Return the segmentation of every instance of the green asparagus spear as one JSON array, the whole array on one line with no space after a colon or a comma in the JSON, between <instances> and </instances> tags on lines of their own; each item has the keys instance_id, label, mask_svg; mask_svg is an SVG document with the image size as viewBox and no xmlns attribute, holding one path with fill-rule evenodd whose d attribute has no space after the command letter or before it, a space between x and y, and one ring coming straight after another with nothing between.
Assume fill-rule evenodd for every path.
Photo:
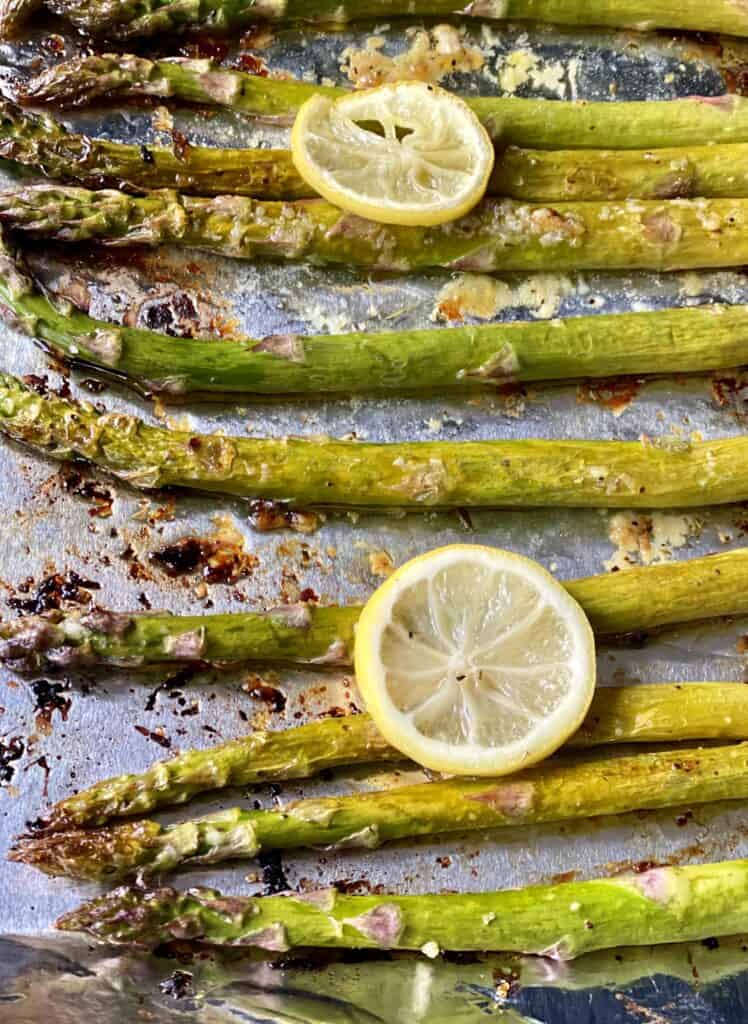
<instances>
[{"instance_id":1,"label":"green asparagus spear","mask_svg":"<svg viewBox=\"0 0 748 1024\"><path fill-rule=\"evenodd\" d=\"M396 762L403 756L385 742L366 713L340 719L330 719L278 732L257 732L206 750L191 750L151 766L146 772L112 777L55 804L35 829L35 835L106 824L110 819L141 814L166 806L185 803L197 794L227 787L309 777L327 769L358 764ZM598 689L581 730L567 742L570 747L637 742L669 742L706 739L748 739L748 687L738 683L694 683L641 685Z\"/></svg>"},{"instance_id":2,"label":"green asparagus spear","mask_svg":"<svg viewBox=\"0 0 748 1024\"><path fill-rule=\"evenodd\" d=\"M405 6L401 0L367 0L365 4L344 0L193 0L189 3L179 0L51 0L50 8L87 32L117 38L128 38L178 30L194 24L223 30L260 20L344 24L352 20L400 17L442 17L454 14L471 17L501 20L514 19L586 26L604 26L644 30L660 28L718 32L736 35L748 35L748 17L742 4L733 0L715 0L706 6L699 0L611 0L592 4L583 0L476 0L466 5L456 0L410 0Z\"/></svg>"},{"instance_id":3,"label":"green asparagus spear","mask_svg":"<svg viewBox=\"0 0 748 1024\"><path fill-rule=\"evenodd\" d=\"M0 624L0 660L31 671L81 666L110 665L137 668L155 664L203 661L215 664L249 661L297 663L311 665L350 665L352 661L354 628L361 611L359 606L340 607L299 604L260 613L236 613L201 616L177 616L166 613L114 613L99 609L87 613L55 611ZM583 607L597 635L606 636L644 632L668 625L724 616L748 614L748 549L738 549L716 555L565 582L567 590Z\"/></svg>"},{"instance_id":4,"label":"green asparagus spear","mask_svg":"<svg viewBox=\"0 0 748 1024\"><path fill-rule=\"evenodd\" d=\"M570 101L498 97L465 97L497 143L539 149L643 149L667 147L701 147L708 143L748 143L748 99L734 94L715 97L694 97L664 101L604 102ZM60 63L31 82L23 96L32 103L50 102L65 106L78 106L106 97L148 96L229 107L255 117L292 121L300 105L313 95L342 96L347 90L294 81L266 78L223 68L210 60L176 59L152 61L130 55L104 54Z\"/></svg>"},{"instance_id":5,"label":"green asparagus spear","mask_svg":"<svg viewBox=\"0 0 748 1024\"><path fill-rule=\"evenodd\" d=\"M297 173L289 151L264 149L223 149L190 145L177 152L169 148L118 143L69 132L49 116L28 113L8 101L0 101L0 156L41 170L48 176L94 188L112 187L134 192L174 186L187 193L214 195L229 193L263 199L311 198L315 193ZM631 198L748 197L748 144L729 144L628 151L612 150L532 150L510 147L502 149L488 186L488 194L532 201L591 200L601 201Z\"/></svg>"},{"instance_id":6,"label":"green asparagus spear","mask_svg":"<svg viewBox=\"0 0 748 1024\"><path fill-rule=\"evenodd\" d=\"M384 843L414 837L580 819L748 797L748 742L734 745L618 756L607 754L581 759L555 758L504 779L478 780L455 779L384 790L299 800L276 810L247 810L236 807L201 818L164 826L148 818L98 829L68 831L18 840L9 859L34 866L47 874L97 880L121 878L134 872L165 873L178 867L252 857L264 850L306 847L338 849L352 847L373 849Z\"/></svg>"},{"instance_id":7,"label":"green asparagus spear","mask_svg":"<svg viewBox=\"0 0 748 1024\"><path fill-rule=\"evenodd\" d=\"M735 934L748 929L748 860L712 864L661 868L606 880L562 883L504 892L410 896L345 896L330 890L304 895L260 897L223 897L212 889L193 889L180 893L168 888L123 887L97 898L57 920L58 929L85 932L104 942L150 948L175 939L199 940L215 945L250 946L281 952L297 946L420 950L435 957L440 950L517 951L566 961L587 952L624 945L649 945Z\"/></svg>"},{"instance_id":8,"label":"green asparagus spear","mask_svg":"<svg viewBox=\"0 0 748 1024\"><path fill-rule=\"evenodd\" d=\"M146 490L170 486L287 503L298 507L371 508L532 507L659 508L700 507L748 500L748 436L694 443L658 443L647 438L634 442L566 440L364 443L326 439L228 437L152 427L130 415L98 412L89 404L71 401L53 394L41 395L10 375L0 375L0 431L15 440L59 460L79 459L98 466L131 485ZM101 351L110 351L114 362L120 339L116 336L95 339ZM204 645L195 638L195 651Z\"/></svg>"},{"instance_id":9,"label":"green asparagus spear","mask_svg":"<svg viewBox=\"0 0 748 1024\"><path fill-rule=\"evenodd\" d=\"M93 188L108 186L134 191L173 187L208 195L229 192L266 198L300 198L314 194L298 175L287 150L259 149L220 149L188 145L180 152L153 145L132 145L71 133L47 114L32 114L5 100L0 100L0 157L38 169L48 176L81 183ZM706 162L702 169L710 176Z\"/></svg>"},{"instance_id":10,"label":"green asparagus spear","mask_svg":"<svg viewBox=\"0 0 748 1024\"><path fill-rule=\"evenodd\" d=\"M166 613L115 613L102 610L87 613L54 611L38 616L27 616L0 625L0 660L31 671L110 664L135 668L156 664L203 661L216 664L248 661L300 663L310 665L350 665L352 661L354 628L361 610L359 606L341 606L289 605L264 613L236 613L200 616L177 616ZM748 614L748 549L739 549L707 557L639 568L564 583L569 592L582 605L597 635L606 636L644 632L668 625L724 616Z\"/></svg>"},{"instance_id":11,"label":"green asparagus spear","mask_svg":"<svg viewBox=\"0 0 748 1024\"><path fill-rule=\"evenodd\" d=\"M503 363L512 366L511 380L528 381L635 374L694 372L735 366L748 362L748 306L710 306L651 312L465 327L305 337L289 335L258 339L212 340L168 337L153 331L101 322L71 308L59 307L37 290L20 257L0 236L0 311L12 322L37 338L59 358L120 376L141 392L219 394L266 394L371 393L393 391L472 391L490 389L493 379L485 370ZM100 339L109 339L102 351Z\"/></svg>"},{"instance_id":12,"label":"green asparagus spear","mask_svg":"<svg viewBox=\"0 0 748 1024\"><path fill-rule=\"evenodd\" d=\"M428 228L382 225L357 217L319 199L283 203L262 202L239 196L193 197L163 190L139 198L112 190L93 191L69 186L33 185L0 194L0 221L31 236L70 241L96 240L113 245L173 243L243 259L307 260L317 263L406 272L433 267L480 271L561 271L635 269L665 270L736 266L748 263L748 199L679 200L614 203L557 203L553 207L528 205L509 200L484 200L474 211L454 223Z\"/></svg>"}]
</instances>

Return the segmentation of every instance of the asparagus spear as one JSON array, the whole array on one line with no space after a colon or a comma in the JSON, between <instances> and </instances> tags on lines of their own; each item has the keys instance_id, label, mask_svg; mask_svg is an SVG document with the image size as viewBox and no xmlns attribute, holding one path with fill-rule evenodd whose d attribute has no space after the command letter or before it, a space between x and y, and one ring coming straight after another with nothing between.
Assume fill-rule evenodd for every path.
<instances>
[{"instance_id":1,"label":"asparagus spear","mask_svg":"<svg viewBox=\"0 0 748 1024\"><path fill-rule=\"evenodd\" d=\"M177 616L166 613L115 613L99 609L89 613L53 611L39 616L27 616L0 625L0 659L31 671L80 666L111 665L135 668L156 664L203 661L211 663L254 661L350 665L352 661L354 627L361 610L359 606L339 607L302 604L281 607L266 613L236 613L201 616ZM583 607L597 635L642 633L668 625L731 615L748 614L748 549L738 549L714 555L565 582L566 589Z\"/></svg>"},{"instance_id":2,"label":"asparagus spear","mask_svg":"<svg viewBox=\"0 0 748 1024\"><path fill-rule=\"evenodd\" d=\"M514 366L511 378L516 381L601 377L626 373L696 372L739 365L747 359L748 306L709 306L652 312L480 326L309 337L289 336L254 339L212 340L168 337L146 329L114 326L56 304L37 290L20 257L0 236L0 309L12 324L26 329L60 358L119 375L143 393L170 392L178 384L180 393L243 394L367 393L393 391L477 391L492 385L484 370L503 361ZM113 343L102 351L96 340L109 338Z\"/></svg>"},{"instance_id":3,"label":"asparagus spear","mask_svg":"<svg viewBox=\"0 0 748 1024\"><path fill-rule=\"evenodd\" d=\"M670 147L700 147L707 143L748 143L748 99L733 94L716 97L693 97L667 101L599 102L493 97L465 97L497 143L541 149L598 149L602 145L616 150ZM152 61L130 55L106 54L63 62L31 81L24 95L31 103L50 102L65 106L76 106L107 97L149 96L223 106L266 119L292 120L301 104L313 95L344 96L346 89L261 77L224 68L210 60L176 59Z\"/></svg>"},{"instance_id":4,"label":"asparagus spear","mask_svg":"<svg viewBox=\"0 0 748 1024\"><path fill-rule=\"evenodd\" d=\"M125 144L69 132L49 115L28 113L9 101L0 100L0 156L40 170L48 176L82 183L93 188L109 186L139 191L167 187L174 187L209 195L228 191L267 198L300 198L313 193L299 176L287 151L268 149L220 149L188 145L181 154L165 147Z\"/></svg>"},{"instance_id":5,"label":"asparagus spear","mask_svg":"<svg viewBox=\"0 0 748 1024\"><path fill-rule=\"evenodd\" d=\"M0 221L32 236L71 241L97 240L113 245L173 243L244 259L310 260L314 262L404 272L434 267L481 271L575 271L601 268L666 270L732 266L748 264L748 199L646 201L621 203L557 203L553 207L525 205L511 200L484 200L474 211L454 223L428 228L382 225L354 216L320 199L284 203L262 202L239 196L193 197L163 190L139 198L112 190L93 191L67 186L35 185L0 193Z\"/></svg>"},{"instance_id":6,"label":"asparagus spear","mask_svg":"<svg viewBox=\"0 0 748 1024\"><path fill-rule=\"evenodd\" d=\"M142 814L166 806L185 803L198 793L271 781L307 778L327 769L358 764L396 762L403 756L384 741L367 714L340 719L330 719L278 732L257 732L206 750L191 750L151 766L146 772L112 777L53 805L36 835L105 824L113 818ZM748 738L748 687L739 683L696 683L688 684L657 684L599 689L580 731L567 742L571 748L618 743Z\"/></svg>"},{"instance_id":7,"label":"asparagus spear","mask_svg":"<svg viewBox=\"0 0 748 1024\"><path fill-rule=\"evenodd\" d=\"M98 413L89 403L77 403L53 394L41 395L10 375L0 375L0 430L11 438L59 460L79 459L98 466L135 487L149 489L170 486L288 503L299 507L371 508L530 507L665 508L716 505L748 500L748 437L742 436L690 444L657 443L646 438L638 442L529 440L456 442L403 442L382 444L322 439L226 437L153 427L127 414ZM115 361L120 339L117 335L94 338L88 344ZM193 636L193 654L202 657L204 641Z\"/></svg>"},{"instance_id":8,"label":"asparagus spear","mask_svg":"<svg viewBox=\"0 0 748 1024\"><path fill-rule=\"evenodd\" d=\"M565 757L553 759L504 779L478 780L456 779L347 795L299 800L276 810L246 810L238 807L165 827L149 818L92 830L74 830L21 839L9 855L11 860L34 866L48 874L95 880L122 878L134 872L165 873L178 867L251 857L264 850L306 847L338 849L352 847L375 848L384 843L412 837L563 821L748 797L748 743L621 756L610 754L575 760Z\"/></svg>"},{"instance_id":9,"label":"asparagus spear","mask_svg":"<svg viewBox=\"0 0 748 1024\"><path fill-rule=\"evenodd\" d=\"M135 668L156 664L203 661L213 663L253 661L351 665L354 629L361 607L298 605L281 607L266 613L236 613L200 616L176 616L166 613L115 613L99 609L88 613L54 611L38 616L27 616L0 625L0 660L31 671L80 666L111 665ZM601 636L644 632L668 625L731 615L748 614L748 549L738 549L706 557L595 576L564 583L569 592L583 607L596 633Z\"/></svg>"},{"instance_id":10,"label":"asparagus spear","mask_svg":"<svg viewBox=\"0 0 748 1024\"><path fill-rule=\"evenodd\" d=\"M308 198L316 194L298 174L288 150L252 149L224 149L188 145L181 153L164 147L123 144L71 133L49 116L27 113L13 103L0 100L0 156L39 169L50 177L76 182L92 188L113 187L135 192L174 186L187 193L210 195L230 193L264 199ZM658 199L695 196L732 198L748 196L748 143L630 151L608 150L531 150L510 146L502 150L488 186L488 194L537 201L625 199L631 197Z\"/></svg>"},{"instance_id":11,"label":"asparagus spear","mask_svg":"<svg viewBox=\"0 0 748 1024\"><path fill-rule=\"evenodd\" d=\"M619 27L642 30L661 28L717 32L748 36L748 17L742 5L734 0L714 0L706 8L700 0L620 0L591 4L583 0L474 0L466 6L458 0L410 0L405 6L401 0L368 0L363 4L347 0L194 0L189 4L175 0L50 0L51 9L69 19L77 27L94 34L104 34L113 38L127 38L177 30L193 25L227 29L260 20L342 24L362 18L423 17L443 17L451 14L488 19L542 21L570 25Z\"/></svg>"},{"instance_id":12,"label":"asparagus spear","mask_svg":"<svg viewBox=\"0 0 748 1024\"><path fill-rule=\"evenodd\" d=\"M419 950L434 956L441 950L513 950L567 961L586 952L623 945L648 945L736 934L748 928L748 860L663 868L606 880L562 883L504 892L410 896L345 896L331 890L305 895L258 897L223 897L213 889L191 889L183 893L167 888L122 887L97 898L59 919L55 925L63 931L85 931L103 942L149 948L176 939L200 940L214 945L253 946L277 952L303 946Z\"/></svg>"}]
</instances>

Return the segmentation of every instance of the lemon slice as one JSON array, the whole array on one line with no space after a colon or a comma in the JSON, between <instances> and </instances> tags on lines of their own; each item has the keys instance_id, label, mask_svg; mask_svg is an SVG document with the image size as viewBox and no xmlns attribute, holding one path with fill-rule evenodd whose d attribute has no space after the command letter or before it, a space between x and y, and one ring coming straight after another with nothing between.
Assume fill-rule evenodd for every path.
<instances>
[{"instance_id":1,"label":"lemon slice","mask_svg":"<svg viewBox=\"0 0 748 1024\"><path fill-rule=\"evenodd\" d=\"M364 608L356 631L355 662L358 685L372 718L386 739L406 756L431 769L458 775L503 775L533 763L552 753L579 727L590 705L595 683L595 646L591 627L581 607L553 577L536 562L506 551L482 546L454 545L430 552L403 565L375 593Z\"/></svg>"},{"instance_id":2,"label":"lemon slice","mask_svg":"<svg viewBox=\"0 0 748 1024\"><path fill-rule=\"evenodd\" d=\"M468 212L484 195L494 163L494 147L483 125L463 100L438 87L415 81L390 84L337 99L316 95L300 106L291 135L292 158L301 177L328 201L365 218L389 224L430 226L453 220Z\"/></svg>"}]
</instances>

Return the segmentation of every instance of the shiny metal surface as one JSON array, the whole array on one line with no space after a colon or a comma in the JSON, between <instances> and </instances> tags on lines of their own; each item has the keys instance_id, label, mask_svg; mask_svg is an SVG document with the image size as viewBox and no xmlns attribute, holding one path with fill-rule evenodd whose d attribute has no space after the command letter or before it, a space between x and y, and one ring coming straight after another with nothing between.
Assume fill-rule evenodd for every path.
<instances>
[{"instance_id":1,"label":"shiny metal surface","mask_svg":"<svg viewBox=\"0 0 748 1024\"><path fill-rule=\"evenodd\" d=\"M102 479L94 489L58 466L4 443L0 448L0 598L9 617L55 573L69 581L64 596L119 609L238 610L306 598L338 603L364 600L378 582L369 556L385 551L395 564L437 545L459 541L500 544L536 558L564 578L604 571L616 553L621 521L596 510L329 516L312 535L254 532L242 503L181 496L143 496ZM91 894L95 888L47 878L25 867L0 862L0 933L10 936L0 950L0 1019L12 1024L45 1019L43 1006L56 1005L56 1020L135 1020L143 1007L158 1021L475 1021L490 1017L555 1024L590 1021L737 1022L745 1021L745 947L730 945L729 967L707 985L688 968L688 951L680 949L660 969L642 953L633 977L618 976L613 954L587 975L582 965L539 979L543 965L529 966L508 1002L497 997L503 974L492 967L401 959L386 968L370 964L291 972L194 962L198 1000L170 1000L159 988L174 962L110 956L46 933L53 919ZM50 679L53 698L39 680L0 674L0 852L47 804L113 773L142 769L171 750L210 745L259 725L281 728L359 704L352 679L344 675L281 671L261 675L288 698L283 713L252 696L257 673L248 669L175 678L111 672L105 676ZM559 437L720 436L744 429L746 391L739 373L590 389L573 385L509 390L464 401L442 397L161 407L110 384L101 394L87 391L88 373L71 374L72 394L167 423L188 422L197 429L266 435L329 433L371 439ZM249 266L176 251L117 253L37 245L30 253L37 272L53 289L89 306L93 315L182 331L222 328L261 334L426 325L437 319L451 275L373 279L307 267ZM678 811L405 844L374 851L291 852L282 859L289 886L425 891L500 888L547 880L572 870L579 877L602 876L643 861L678 862L748 856L748 817L740 804L697 809L686 819ZM740 44L518 28L474 36L484 53L483 69L444 83L477 92L501 91L507 66L536 67L517 92L588 98L636 98L722 92L725 68L740 60ZM496 319L577 314L724 300L748 302L748 282L740 272L693 275L507 279L493 290ZM600 649L600 682L746 678L745 621L673 630L635 646ZM653 519L654 558L679 558L748 544L748 510L728 508ZM219 528L243 551L245 575L230 584L206 584L198 574L170 579L149 555L187 535L210 536ZM371 32L325 36L282 34L258 53L272 69L340 80L341 53ZM267 805L303 794L385 786L403 780L390 772L354 773L329 780L197 801L174 816L259 800ZM244 145L282 141L284 129L259 127L229 115L181 111L174 121L195 142ZM128 141L152 138L152 110L85 112L65 120ZM31 342L1 327L0 366L61 383L58 369ZM177 882L210 884L231 892L263 891L260 867L240 863L181 874ZM26 43L0 49L8 81L50 58L49 32L39 31ZM407 39L400 31L377 31L395 52ZM649 558L645 542L628 560Z\"/></svg>"}]
</instances>

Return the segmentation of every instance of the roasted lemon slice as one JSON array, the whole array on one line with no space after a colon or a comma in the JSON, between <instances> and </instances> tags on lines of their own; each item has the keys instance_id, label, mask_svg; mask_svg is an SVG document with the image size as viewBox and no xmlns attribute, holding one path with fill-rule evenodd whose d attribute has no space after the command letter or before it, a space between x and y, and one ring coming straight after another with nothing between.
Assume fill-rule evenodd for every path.
<instances>
[{"instance_id":1,"label":"roasted lemon slice","mask_svg":"<svg viewBox=\"0 0 748 1024\"><path fill-rule=\"evenodd\" d=\"M595 646L591 627L581 607L547 571L531 560L503 550L479 546L457 545L434 550L403 565L377 590L363 610L356 632L355 663L358 685L371 715L385 738L403 754L430 769L458 775L503 775L551 755L580 725L591 701L595 684Z\"/></svg>"},{"instance_id":2,"label":"roasted lemon slice","mask_svg":"<svg viewBox=\"0 0 748 1024\"><path fill-rule=\"evenodd\" d=\"M483 125L463 100L438 87L415 81L390 84L337 99L315 95L300 107L291 135L292 158L301 176L328 201L365 218L387 224L431 226L451 221L468 212L484 195L494 163L494 147Z\"/></svg>"}]
</instances>

